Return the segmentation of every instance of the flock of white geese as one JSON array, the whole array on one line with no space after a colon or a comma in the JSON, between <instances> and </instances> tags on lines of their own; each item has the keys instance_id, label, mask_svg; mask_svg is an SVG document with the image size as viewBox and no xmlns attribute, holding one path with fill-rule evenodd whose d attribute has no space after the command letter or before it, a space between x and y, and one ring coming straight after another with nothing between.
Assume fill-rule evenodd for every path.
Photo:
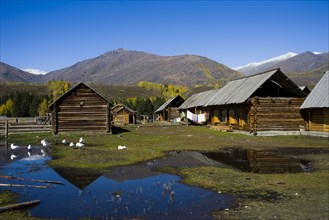
<instances>
[{"instance_id":1,"label":"flock of white geese","mask_svg":"<svg viewBox=\"0 0 329 220\"><path fill-rule=\"evenodd\" d=\"M85 142L83 138L81 137L80 137L78 142L75 143L75 144L72 142L68 142L66 139L62 140L62 144L67 145L73 148L77 148L80 149L84 147L85 147ZM51 146L49 142L45 139L42 139L40 142L43 148L42 150L41 148L41 156L46 156L46 151L44 150ZM13 143L10 145L10 149L14 151L20 149L25 147L22 147ZM32 152L32 147L30 144L25 148L29 151L27 153L29 157L32 155L31 150ZM12 153L10 157L11 160L13 160L18 157L17 156L15 153Z\"/></svg>"},{"instance_id":2,"label":"flock of white geese","mask_svg":"<svg viewBox=\"0 0 329 220\"><path fill-rule=\"evenodd\" d=\"M83 138L81 136L79 140L75 145L74 142L70 142L65 139L62 140L62 144L67 145L69 145L71 147L83 148L85 146L84 142L85 142Z\"/></svg>"},{"instance_id":3,"label":"flock of white geese","mask_svg":"<svg viewBox=\"0 0 329 220\"><path fill-rule=\"evenodd\" d=\"M81 136L78 141L76 143L68 141L69 140L64 139L62 140L62 144L65 145L67 145L72 148L79 149L85 147L85 141ZM43 148L41 150L41 156L45 156L46 154L45 150L52 145L45 139L42 139L41 142L40 142ZM21 147L12 143L10 146L10 149L14 151L15 150L20 149ZM26 148L28 149L28 153L27 153L29 157L31 156L32 146L29 144ZM119 145L118 148L118 150L123 150L127 149L127 147L123 145ZM10 158L13 160L18 157L17 156L17 155L13 153Z\"/></svg>"}]
</instances>

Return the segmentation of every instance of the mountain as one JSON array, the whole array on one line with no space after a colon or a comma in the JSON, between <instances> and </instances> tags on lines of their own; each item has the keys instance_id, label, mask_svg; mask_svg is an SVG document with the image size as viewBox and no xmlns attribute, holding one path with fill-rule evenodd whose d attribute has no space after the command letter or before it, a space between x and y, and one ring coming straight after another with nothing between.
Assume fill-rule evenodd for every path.
<instances>
[{"instance_id":1,"label":"mountain","mask_svg":"<svg viewBox=\"0 0 329 220\"><path fill-rule=\"evenodd\" d=\"M47 72L42 70L29 68L27 69L22 69L23 71L31 73L37 75L43 75L47 74Z\"/></svg>"},{"instance_id":2,"label":"mountain","mask_svg":"<svg viewBox=\"0 0 329 220\"><path fill-rule=\"evenodd\" d=\"M293 57L275 64L272 68L280 68L285 73L299 86L306 85L311 89L315 86L317 82L321 79L323 75L329 68L329 53L322 53L304 52Z\"/></svg>"},{"instance_id":3,"label":"mountain","mask_svg":"<svg viewBox=\"0 0 329 220\"><path fill-rule=\"evenodd\" d=\"M305 52L295 56L277 63L271 67L276 68L281 68L282 71L286 73L290 73L307 72L321 67L325 65L328 65L329 61L329 54L327 53L323 53L319 54L310 52Z\"/></svg>"},{"instance_id":4,"label":"mountain","mask_svg":"<svg viewBox=\"0 0 329 220\"><path fill-rule=\"evenodd\" d=\"M263 72L270 69L276 64L278 63L286 60L297 55L298 54L291 52L289 52L283 55L266 60L258 62L254 62L247 64L247 65L234 68L233 69L247 75L250 75L258 73Z\"/></svg>"},{"instance_id":5,"label":"mountain","mask_svg":"<svg viewBox=\"0 0 329 220\"><path fill-rule=\"evenodd\" d=\"M242 67L234 68L236 70L244 74L249 75L254 74L265 71L270 69L279 68L290 78L299 86L306 85L311 89L315 86L318 81L322 78L324 72L329 71L329 52L324 53L312 52L307 51L303 53L299 54L290 53L264 61L255 63L252 63Z\"/></svg>"},{"instance_id":6,"label":"mountain","mask_svg":"<svg viewBox=\"0 0 329 220\"><path fill-rule=\"evenodd\" d=\"M191 86L203 84L223 84L230 80L242 77L243 75L231 69L224 65L204 57L192 55L166 56L162 56L136 51L129 51L122 48L117 50L108 52L98 57L79 62L69 67L51 72L44 76L44 81L55 80L65 80L71 82L90 82L108 84L134 85L140 81L148 81L158 83L178 84L187 86Z\"/></svg>"},{"instance_id":7,"label":"mountain","mask_svg":"<svg viewBox=\"0 0 329 220\"><path fill-rule=\"evenodd\" d=\"M42 81L41 76L40 76L26 72L22 70L9 65L2 62L0 62L0 82L40 82Z\"/></svg>"}]
</instances>

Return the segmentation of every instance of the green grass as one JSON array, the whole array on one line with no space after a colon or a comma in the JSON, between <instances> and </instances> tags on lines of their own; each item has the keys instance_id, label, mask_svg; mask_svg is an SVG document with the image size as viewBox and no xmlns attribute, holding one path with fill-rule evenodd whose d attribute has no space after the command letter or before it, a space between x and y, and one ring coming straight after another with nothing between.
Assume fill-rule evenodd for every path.
<instances>
[{"instance_id":1,"label":"green grass","mask_svg":"<svg viewBox=\"0 0 329 220\"><path fill-rule=\"evenodd\" d=\"M45 138L52 144L51 151L54 159L50 162L51 166L95 169L103 171L114 166L127 165L145 161L164 156L168 151L177 150L190 150L215 151L227 147L240 147L258 149L265 149L285 147L327 147L328 140L323 138L308 137L302 136L288 136L266 137L248 136L241 134L237 134L221 132L211 130L206 127L184 126L142 126L139 128L135 126L124 127L121 133L116 134L90 133L65 133L55 136L51 134L37 134L13 135L9 137L8 143L15 143L19 145L40 145L40 140ZM80 150L70 148L61 144L62 139L74 142L78 141L82 135L86 142L86 147ZM118 145L125 145L129 149L121 151L117 150Z\"/></svg>"},{"instance_id":2,"label":"green grass","mask_svg":"<svg viewBox=\"0 0 329 220\"><path fill-rule=\"evenodd\" d=\"M329 209L328 206L329 202L328 187L328 170L320 170L313 173L281 174L262 174L244 173L228 169L209 167L200 167L198 168L187 168L175 169L175 173L184 177L183 182L191 185L203 187L211 189L217 192L226 193L237 196L240 198L236 208L226 211L216 212L215 216L220 219L273 219L275 215L277 219L324 219L328 218Z\"/></svg>"},{"instance_id":3,"label":"green grass","mask_svg":"<svg viewBox=\"0 0 329 220\"><path fill-rule=\"evenodd\" d=\"M108 170L115 166L126 165L142 162L164 156L168 151L177 150L189 150L214 151L227 147L239 147L256 149L289 148L299 147L322 148L329 148L328 139L316 137L292 136L260 137L214 131L205 127L187 126L140 126L131 126L123 128L125 132L114 134L77 133L54 135L47 134L10 136L9 143L14 142L18 144L40 144L40 139L47 138L52 144L51 151L54 158L49 164L54 167L66 167L92 169L101 172ZM215 167L167 168L166 171L183 176L183 182L193 185L211 189L215 191L235 195L239 197L236 208L225 211L214 211L214 219L328 219L329 189L329 154L305 154L303 158L312 160L316 170L311 173L281 174L263 174L245 173L234 170ZM81 135L86 140L86 147L80 150L61 145L61 140L65 138L70 141L76 142ZM118 144L127 146L127 150L117 150Z\"/></svg>"},{"instance_id":4,"label":"green grass","mask_svg":"<svg viewBox=\"0 0 329 220\"><path fill-rule=\"evenodd\" d=\"M33 219L29 217L28 216L25 210L16 210L14 211L9 211L1 213L0 214L0 220L15 220L20 219L18 220ZM16 195L14 194L10 191L0 191L0 207L12 204L14 204L16 200Z\"/></svg>"}]
</instances>

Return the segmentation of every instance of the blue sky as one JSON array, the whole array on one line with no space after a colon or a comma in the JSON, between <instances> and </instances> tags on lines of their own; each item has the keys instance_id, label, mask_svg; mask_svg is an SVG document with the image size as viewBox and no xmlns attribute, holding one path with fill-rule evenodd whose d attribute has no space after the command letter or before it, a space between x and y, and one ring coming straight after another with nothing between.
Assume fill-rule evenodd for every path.
<instances>
[{"instance_id":1,"label":"blue sky","mask_svg":"<svg viewBox=\"0 0 329 220\"><path fill-rule=\"evenodd\" d=\"M322 52L328 52L329 26L329 1L199 1L77 1L68 1L64 0L54 1L31 1L1 0L0 43L0 61L19 68L32 68L51 71L70 66L80 61L98 56L106 52L122 48L166 56L188 54L204 56L231 67L241 66L251 62L264 60L290 52L300 53L305 51Z\"/></svg>"}]
</instances>

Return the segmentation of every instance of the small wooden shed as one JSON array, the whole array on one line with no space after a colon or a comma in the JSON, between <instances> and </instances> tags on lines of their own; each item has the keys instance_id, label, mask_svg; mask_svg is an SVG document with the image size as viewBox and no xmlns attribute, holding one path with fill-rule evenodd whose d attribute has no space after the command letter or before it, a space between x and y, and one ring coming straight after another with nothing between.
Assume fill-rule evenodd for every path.
<instances>
[{"instance_id":1,"label":"small wooden shed","mask_svg":"<svg viewBox=\"0 0 329 220\"><path fill-rule=\"evenodd\" d=\"M168 100L154 112L159 115L158 118L159 121L169 121L179 117L180 114L179 111L178 107L185 101L180 95L176 95L178 96L172 98Z\"/></svg>"},{"instance_id":2,"label":"small wooden shed","mask_svg":"<svg viewBox=\"0 0 329 220\"><path fill-rule=\"evenodd\" d=\"M51 104L49 105L52 115L52 121L53 131L56 135L59 132L91 131L100 132L111 132L111 118L110 111L111 105L109 101L90 87L83 83L79 83L74 87L64 94Z\"/></svg>"},{"instance_id":3,"label":"small wooden shed","mask_svg":"<svg viewBox=\"0 0 329 220\"><path fill-rule=\"evenodd\" d=\"M308 96L305 100L301 107L301 112L307 124L307 130L312 131L329 132L329 71L327 71Z\"/></svg>"},{"instance_id":4,"label":"small wooden shed","mask_svg":"<svg viewBox=\"0 0 329 220\"><path fill-rule=\"evenodd\" d=\"M122 104L118 104L114 106L111 109L113 117L113 123L116 124L135 124L136 122L136 111L133 110L126 106Z\"/></svg>"}]
</instances>

